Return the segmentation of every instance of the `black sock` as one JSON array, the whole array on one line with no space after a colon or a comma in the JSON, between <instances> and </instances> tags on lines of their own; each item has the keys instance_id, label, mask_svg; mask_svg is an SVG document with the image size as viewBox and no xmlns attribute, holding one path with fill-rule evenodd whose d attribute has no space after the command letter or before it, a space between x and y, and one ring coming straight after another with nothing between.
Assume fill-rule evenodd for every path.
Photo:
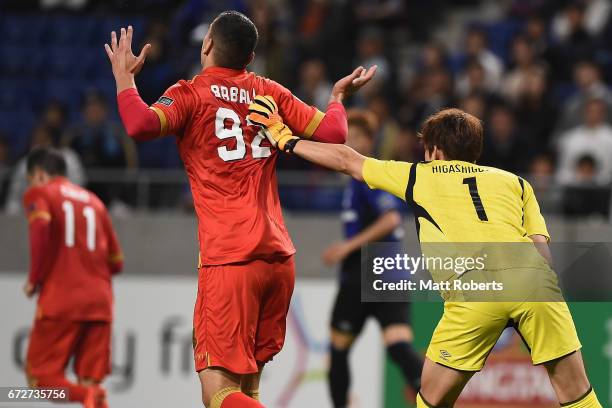
<instances>
[{"instance_id":1,"label":"black sock","mask_svg":"<svg viewBox=\"0 0 612 408\"><path fill-rule=\"evenodd\" d=\"M331 355L330 368L328 374L328 384L331 397L335 408L343 408L347 406L348 402L348 392L350 384L350 374L348 360L348 356L349 350L341 350L337 349L332 345L330 345L330 357Z\"/></svg>"},{"instance_id":2,"label":"black sock","mask_svg":"<svg viewBox=\"0 0 612 408\"><path fill-rule=\"evenodd\" d=\"M420 388L420 379L423 366L423 358L413 347L411 343L403 341L400 341L387 346L387 351L392 359L400 368L404 376L407 383L417 392Z\"/></svg>"}]
</instances>

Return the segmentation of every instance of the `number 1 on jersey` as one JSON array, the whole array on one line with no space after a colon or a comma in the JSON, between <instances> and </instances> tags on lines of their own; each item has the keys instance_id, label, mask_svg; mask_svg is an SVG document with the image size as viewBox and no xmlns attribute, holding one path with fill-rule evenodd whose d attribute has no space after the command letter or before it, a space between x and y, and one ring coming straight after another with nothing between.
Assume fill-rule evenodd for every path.
<instances>
[{"instance_id":1,"label":"number 1 on jersey","mask_svg":"<svg viewBox=\"0 0 612 408\"><path fill-rule=\"evenodd\" d=\"M478 191L476 177L469 177L463 179L463 184L467 184L469 188L469 192L474 206L478 217L482 221L488 221L488 218Z\"/></svg>"}]
</instances>

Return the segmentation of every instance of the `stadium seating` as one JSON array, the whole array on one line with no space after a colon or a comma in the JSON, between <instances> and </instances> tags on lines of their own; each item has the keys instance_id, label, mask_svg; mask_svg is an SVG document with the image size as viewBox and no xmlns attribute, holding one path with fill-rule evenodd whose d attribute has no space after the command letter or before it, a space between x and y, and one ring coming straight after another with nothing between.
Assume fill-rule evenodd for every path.
<instances>
[{"instance_id":1,"label":"stadium seating","mask_svg":"<svg viewBox=\"0 0 612 408\"><path fill-rule=\"evenodd\" d=\"M25 152L29 143L29 134L39 113L49 101L57 100L66 104L71 118L78 117L83 93L91 89L101 91L111 102L115 95L115 88L107 58L102 45L109 40L111 31L130 24L134 26L136 33L135 44L140 42L144 34L145 20L139 17L118 19L108 16L103 18L88 16L36 16L7 14L0 17L0 102L0 132L8 138L14 155L19 155Z\"/></svg>"}]
</instances>

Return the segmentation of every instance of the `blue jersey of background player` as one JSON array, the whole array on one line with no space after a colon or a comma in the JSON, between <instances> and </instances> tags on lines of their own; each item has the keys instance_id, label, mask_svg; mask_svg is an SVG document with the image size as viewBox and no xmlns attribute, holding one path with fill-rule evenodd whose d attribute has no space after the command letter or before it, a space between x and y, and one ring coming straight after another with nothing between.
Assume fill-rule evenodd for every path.
<instances>
[{"instance_id":1,"label":"blue jersey of background player","mask_svg":"<svg viewBox=\"0 0 612 408\"><path fill-rule=\"evenodd\" d=\"M350 241L372 225L378 222L389 214L392 219L390 224L394 225L398 215L400 215L404 204L399 198L385 191L370 189L365 183L352 179L344 191L342 219L344 226L344 233L346 241ZM388 256L393 257L401 251L401 242L404 235L403 226L401 222L391 232L380 238L371 242L384 242L385 244L370 247L369 256ZM343 259L340 269L340 283L359 285L361 273L361 251L358 247L350 253ZM386 280L399 280L401 273L396 272L392 278L388 272L382 277Z\"/></svg>"},{"instance_id":2,"label":"blue jersey of background player","mask_svg":"<svg viewBox=\"0 0 612 408\"><path fill-rule=\"evenodd\" d=\"M420 378L423 362L421 355L414 350L411 343L413 335L409 322L409 302L361 302L361 249L366 245L378 242L388 242L381 247L375 246L376 256L393 256L401 250L401 240L403 235L401 209L403 203L397 198L383 191L371 190L363 183L352 180L345 193L342 217L345 229L345 240L331 245L323 253L323 261L329 265L340 264L340 284L332 312L331 325L330 368L328 374L329 391L334 407L348 407L348 392L350 385L350 376L348 362L348 354L355 339L360 333L367 318L372 317L378 321L383 333L383 338L388 354L399 367L414 398L420 386ZM348 144L360 153L366 155L372 154L376 129L376 121L371 112L363 111L348 111ZM386 280L397 279L397 271L388 275Z\"/></svg>"}]
</instances>

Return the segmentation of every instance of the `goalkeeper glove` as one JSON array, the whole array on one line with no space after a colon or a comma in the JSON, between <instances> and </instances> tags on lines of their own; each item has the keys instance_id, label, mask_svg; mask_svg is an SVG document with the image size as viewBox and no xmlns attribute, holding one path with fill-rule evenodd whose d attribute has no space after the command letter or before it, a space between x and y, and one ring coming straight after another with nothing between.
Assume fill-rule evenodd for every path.
<instances>
[{"instance_id":1,"label":"goalkeeper glove","mask_svg":"<svg viewBox=\"0 0 612 408\"><path fill-rule=\"evenodd\" d=\"M261 127L265 135L272 145L282 151L287 153L291 153L296 143L300 140L299 137L293 135L291 130L283 123L282 119L278 113L278 109L275 100L270 96L265 96L257 95L249 106L249 113L247 118L250 123Z\"/></svg>"}]
</instances>

